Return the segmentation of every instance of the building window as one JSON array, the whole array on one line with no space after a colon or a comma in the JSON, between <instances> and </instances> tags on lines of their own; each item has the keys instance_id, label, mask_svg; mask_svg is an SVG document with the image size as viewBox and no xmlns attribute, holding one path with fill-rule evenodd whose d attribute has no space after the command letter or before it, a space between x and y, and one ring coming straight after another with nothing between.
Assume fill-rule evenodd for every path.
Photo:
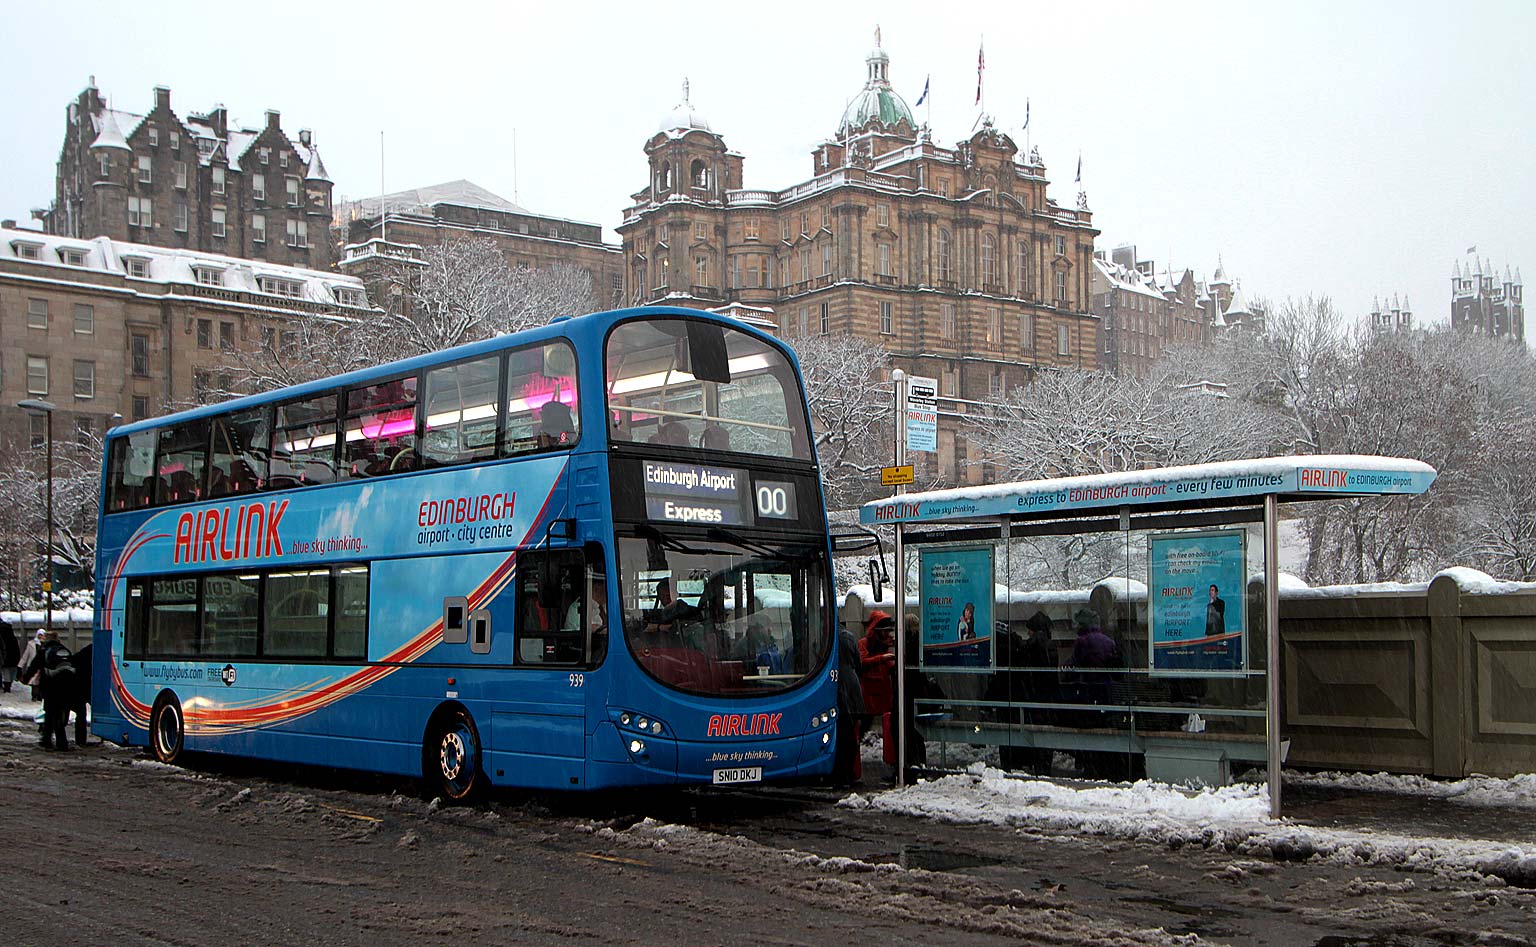
<instances>
[{"instance_id":1,"label":"building window","mask_svg":"<svg viewBox=\"0 0 1536 947\"><path fill-rule=\"evenodd\" d=\"M1064 304L1067 298L1066 277L1065 271L1058 271L1056 274L1056 297L1058 302Z\"/></svg>"},{"instance_id":2,"label":"building window","mask_svg":"<svg viewBox=\"0 0 1536 947\"><path fill-rule=\"evenodd\" d=\"M221 322L219 328L219 349L226 351L233 350L234 346L234 324L230 322Z\"/></svg>"},{"instance_id":3,"label":"building window","mask_svg":"<svg viewBox=\"0 0 1536 947\"><path fill-rule=\"evenodd\" d=\"M822 242L821 255L821 276L828 276L831 274L832 262L832 247L830 239Z\"/></svg>"},{"instance_id":4,"label":"building window","mask_svg":"<svg viewBox=\"0 0 1536 947\"><path fill-rule=\"evenodd\" d=\"M171 150L177 150L180 148L181 138L179 130L171 130L169 138Z\"/></svg>"},{"instance_id":5,"label":"building window","mask_svg":"<svg viewBox=\"0 0 1536 947\"><path fill-rule=\"evenodd\" d=\"M894 334L893 313L893 306L891 302L885 301L880 302L880 330L882 334Z\"/></svg>"},{"instance_id":6,"label":"building window","mask_svg":"<svg viewBox=\"0 0 1536 947\"><path fill-rule=\"evenodd\" d=\"M223 166L215 165L211 167L212 193L218 195L224 194L226 187L226 170Z\"/></svg>"},{"instance_id":7,"label":"building window","mask_svg":"<svg viewBox=\"0 0 1536 947\"><path fill-rule=\"evenodd\" d=\"M193 395L194 401L200 404L206 404L209 400L209 394L212 387L211 373L203 370L193 370Z\"/></svg>"},{"instance_id":8,"label":"building window","mask_svg":"<svg viewBox=\"0 0 1536 947\"><path fill-rule=\"evenodd\" d=\"M803 210L799 215L799 227L801 235L809 235L809 213Z\"/></svg>"},{"instance_id":9,"label":"building window","mask_svg":"<svg viewBox=\"0 0 1536 947\"><path fill-rule=\"evenodd\" d=\"M29 416L29 437L31 449L40 450L45 448L47 437L46 418L38 413Z\"/></svg>"},{"instance_id":10,"label":"building window","mask_svg":"<svg viewBox=\"0 0 1536 947\"><path fill-rule=\"evenodd\" d=\"M147 397L141 396L135 396L132 400L132 408L133 420L141 420L148 417L148 401Z\"/></svg>"},{"instance_id":11,"label":"building window","mask_svg":"<svg viewBox=\"0 0 1536 947\"><path fill-rule=\"evenodd\" d=\"M303 293L303 284L299 281L270 276L258 276L257 280L260 290L265 293L293 298L301 297Z\"/></svg>"},{"instance_id":12,"label":"building window","mask_svg":"<svg viewBox=\"0 0 1536 947\"><path fill-rule=\"evenodd\" d=\"M40 245L19 240L13 242L13 248L18 259L29 260L40 260Z\"/></svg>"},{"instance_id":13,"label":"building window","mask_svg":"<svg viewBox=\"0 0 1536 947\"><path fill-rule=\"evenodd\" d=\"M152 156L142 155L137 157L137 179L139 183L147 184L152 183Z\"/></svg>"},{"instance_id":14,"label":"building window","mask_svg":"<svg viewBox=\"0 0 1536 947\"><path fill-rule=\"evenodd\" d=\"M152 226L152 202L150 198L144 197L128 196L128 225L132 227L139 227L148 228Z\"/></svg>"},{"instance_id":15,"label":"building window","mask_svg":"<svg viewBox=\"0 0 1536 947\"><path fill-rule=\"evenodd\" d=\"M801 306L798 312L797 335L804 337L809 334L808 321L808 307Z\"/></svg>"},{"instance_id":16,"label":"building window","mask_svg":"<svg viewBox=\"0 0 1536 947\"><path fill-rule=\"evenodd\" d=\"M1028 245L1026 241L1020 240L1017 247L1014 281L1017 295L1024 296L1028 291L1029 284L1028 279Z\"/></svg>"},{"instance_id":17,"label":"building window","mask_svg":"<svg viewBox=\"0 0 1536 947\"><path fill-rule=\"evenodd\" d=\"M188 205L184 202L178 202L174 205L173 212L173 226L176 232L187 232L189 216Z\"/></svg>"},{"instance_id":18,"label":"building window","mask_svg":"<svg viewBox=\"0 0 1536 947\"><path fill-rule=\"evenodd\" d=\"M213 325L210 319L202 318L197 321L196 332L196 341L198 349L212 349L212 343Z\"/></svg>"},{"instance_id":19,"label":"building window","mask_svg":"<svg viewBox=\"0 0 1536 947\"><path fill-rule=\"evenodd\" d=\"M1033 350L1035 346L1035 327L1033 314L1025 313L1019 316L1020 345L1023 350Z\"/></svg>"},{"instance_id":20,"label":"building window","mask_svg":"<svg viewBox=\"0 0 1536 947\"><path fill-rule=\"evenodd\" d=\"M954 303L942 303L940 307L940 335L942 339L953 340L956 336L956 308Z\"/></svg>"},{"instance_id":21,"label":"building window","mask_svg":"<svg viewBox=\"0 0 1536 947\"><path fill-rule=\"evenodd\" d=\"M991 344L997 345L1002 343L1002 323L1001 310L995 307L987 309L986 341Z\"/></svg>"},{"instance_id":22,"label":"building window","mask_svg":"<svg viewBox=\"0 0 1536 947\"><path fill-rule=\"evenodd\" d=\"M991 399L998 400L1002 398L1004 391L1003 377L1001 371L997 370L989 378L989 395Z\"/></svg>"},{"instance_id":23,"label":"building window","mask_svg":"<svg viewBox=\"0 0 1536 947\"><path fill-rule=\"evenodd\" d=\"M27 328L47 330L48 326L49 305L47 299L29 298L28 302L27 323Z\"/></svg>"},{"instance_id":24,"label":"building window","mask_svg":"<svg viewBox=\"0 0 1536 947\"><path fill-rule=\"evenodd\" d=\"M148 259L139 257L125 257L124 259L127 275L134 278L146 279L150 277L150 265Z\"/></svg>"},{"instance_id":25,"label":"building window","mask_svg":"<svg viewBox=\"0 0 1536 947\"><path fill-rule=\"evenodd\" d=\"M694 227L694 241L701 242L707 240L707 224L701 221L696 221Z\"/></svg>"},{"instance_id":26,"label":"building window","mask_svg":"<svg viewBox=\"0 0 1536 947\"><path fill-rule=\"evenodd\" d=\"M147 126L147 138L149 146L153 147L157 147L159 143L159 137L157 125L151 124Z\"/></svg>"},{"instance_id":27,"label":"building window","mask_svg":"<svg viewBox=\"0 0 1536 947\"><path fill-rule=\"evenodd\" d=\"M259 160L262 165L266 165L270 163L270 153L271 149L268 147L261 147L259 150Z\"/></svg>"},{"instance_id":28,"label":"building window","mask_svg":"<svg viewBox=\"0 0 1536 947\"><path fill-rule=\"evenodd\" d=\"M73 364L73 394L76 399L89 399L94 397L94 373L95 365L93 361L81 360L75 360Z\"/></svg>"},{"instance_id":29,"label":"building window","mask_svg":"<svg viewBox=\"0 0 1536 947\"><path fill-rule=\"evenodd\" d=\"M708 276L707 257L696 257L695 264L695 285L702 287L708 286Z\"/></svg>"},{"instance_id":30,"label":"building window","mask_svg":"<svg viewBox=\"0 0 1536 947\"><path fill-rule=\"evenodd\" d=\"M186 162L180 161L176 161L173 166L174 176L174 188L181 190L186 190L188 186L188 175Z\"/></svg>"},{"instance_id":31,"label":"building window","mask_svg":"<svg viewBox=\"0 0 1536 947\"><path fill-rule=\"evenodd\" d=\"M935 244L938 272L938 279L942 281L952 281L951 246L951 240L949 232L945 229L941 229L937 232Z\"/></svg>"},{"instance_id":32,"label":"building window","mask_svg":"<svg viewBox=\"0 0 1536 947\"><path fill-rule=\"evenodd\" d=\"M76 415L75 420L75 442L78 449L87 450L92 446L95 440L93 426L93 418L89 415Z\"/></svg>"},{"instance_id":33,"label":"building window","mask_svg":"<svg viewBox=\"0 0 1536 947\"><path fill-rule=\"evenodd\" d=\"M948 197L950 192L950 181L946 178L941 177L937 179L937 189L941 197Z\"/></svg>"},{"instance_id":34,"label":"building window","mask_svg":"<svg viewBox=\"0 0 1536 947\"><path fill-rule=\"evenodd\" d=\"M222 271L213 267L203 266L194 267L195 278L198 284L209 286L222 286Z\"/></svg>"},{"instance_id":35,"label":"building window","mask_svg":"<svg viewBox=\"0 0 1536 947\"><path fill-rule=\"evenodd\" d=\"M790 262L787 255L784 255L779 258L780 281L780 286L786 288L790 286Z\"/></svg>"},{"instance_id":36,"label":"building window","mask_svg":"<svg viewBox=\"0 0 1536 947\"><path fill-rule=\"evenodd\" d=\"M93 305L76 303L73 308L74 333L79 334L94 334L94 309Z\"/></svg>"},{"instance_id":37,"label":"building window","mask_svg":"<svg viewBox=\"0 0 1536 947\"><path fill-rule=\"evenodd\" d=\"M293 207L299 206L300 202L300 193L299 180L297 177L289 176L285 178L285 186L288 206Z\"/></svg>"},{"instance_id":38,"label":"building window","mask_svg":"<svg viewBox=\"0 0 1536 947\"><path fill-rule=\"evenodd\" d=\"M295 248L307 248L307 222L289 219L287 223L287 246Z\"/></svg>"},{"instance_id":39,"label":"building window","mask_svg":"<svg viewBox=\"0 0 1536 947\"><path fill-rule=\"evenodd\" d=\"M98 156L98 175L101 179L110 177L111 164L109 155L103 153Z\"/></svg>"},{"instance_id":40,"label":"building window","mask_svg":"<svg viewBox=\"0 0 1536 947\"><path fill-rule=\"evenodd\" d=\"M876 223L878 227L887 228L890 226L890 208L888 204L881 203L876 205Z\"/></svg>"},{"instance_id":41,"label":"building window","mask_svg":"<svg viewBox=\"0 0 1536 947\"><path fill-rule=\"evenodd\" d=\"M825 205L822 209L821 228L830 232L831 228L830 205Z\"/></svg>"},{"instance_id":42,"label":"building window","mask_svg":"<svg viewBox=\"0 0 1536 947\"><path fill-rule=\"evenodd\" d=\"M30 395L48 395L48 362L46 357L35 357L29 356L26 361L27 383L27 390Z\"/></svg>"},{"instance_id":43,"label":"building window","mask_svg":"<svg viewBox=\"0 0 1536 947\"><path fill-rule=\"evenodd\" d=\"M811 252L809 248L802 250L801 257L800 278L802 282L807 281L811 278Z\"/></svg>"},{"instance_id":44,"label":"building window","mask_svg":"<svg viewBox=\"0 0 1536 947\"><path fill-rule=\"evenodd\" d=\"M735 289L740 288L742 284L741 275L741 260L739 256L735 255L730 257L730 288Z\"/></svg>"},{"instance_id":45,"label":"building window","mask_svg":"<svg viewBox=\"0 0 1536 947\"><path fill-rule=\"evenodd\" d=\"M226 211L223 209L213 209L211 213L211 228L212 236L222 238L226 236Z\"/></svg>"},{"instance_id":46,"label":"building window","mask_svg":"<svg viewBox=\"0 0 1536 947\"><path fill-rule=\"evenodd\" d=\"M267 238L266 227L266 219L264 214L253 214L251 219L252 235L252 239L254 243L265 243Z\"/></svg>"},{"instance_id":47,"label":"building window","mask_svg":"<svg viewBox=\"0 0 1536 947\"><path fill-rule=\"evenodd\" d=\"M1059 256L1064 256L1066 253L1066 239L1064 235L1056 235L1054 239L1055 243L1055 253Z\"/></svg>"},{"instance_id":48,"label":"building window","mask_svg":"<svg viewBox=\"0 0 1536 947\"><path fill-rule=\"evenodd\" d=\"M759 221L757 217L748 217L744 219L744 240L759 240Z\"/></svg>"},{"instance_id":49,"label":"building window","mask_svg":"<svg viewBox=\"0 0 1536 947\"><path fill-rule=\"evenodd\" d=\"M820 334L824 335L830 332L828 304L824 302L819 306L819 316Z\"/></svg>"},{"instance_id":50,"label":"building window","mask_svg":"<svg viewBox=\"0 0 1536 947\"><path fill-rule=\"evenodd\" d=\"M62 248L58 251L61 259L65 265L79 267L84 267L86 262L86 251L72 248Z\"/></svg>"},{"instance_id":51,"label":"building window","mask_svg":"<svg viewBox=\"0 0 1536 947\"><path fill-rule=\"evenodd\" d=\"M149 337L141 333L133 333L130 338L130 361L131 373L136 377L147 377L149 373Z\"/></svg>"},{"instance_id":52,"label":"building window","mask_svg":"<svg viewBox=\"0 0 1536 947\"><path fill-rule=\"evenodd\" d=\"M787 243L790 241L790 222L786 214L781 220L781 241Z\"/></svg>"},{"instance_id":53,"label":"building window","mask_svg":"<svg viewBox=\"0 0 1536 947\"><path fill-rule=\"evenodd\" d=\"M888 276L892 275L891 247L889 243L880 243L878 246L878 275L884 276Z\"/></svg>"},{"instance_id":54,"label":"building window","mask_svg":"<svg viewBox=\"0 0 1536 947\"><path fill-rule=\"evenodd\" d=\"M997 282L997 258L995 238L990 234L983 234L981 248L981 259L982 281L985 286L994 286Z\"/></svg>"},{"instance_id":55,"label":"building window","mask_svg":"<svg viewBox=\"0 0 1536 947\"><path fill-rule=\"evenodd\" d=\"M337 287L335 293L338 303L345 306L354 307L362 307L366 305L365 296L362 290L348 287ZM621 287L615 287L616 292L621 292Z\"/></svg>"},{"instance_id":56,"label":"building window","mask_svg":"<svg viewBox=\"0 0 1536 947\"><path fill-rule=\"evenodd\" d=\"M290 153L285 150L279 151L279 160L281 168L287 168L289 165L290 157Z\"/></svg>"},{"instance_id":57,"label":"building window","mask_svg":"<svg viewBox=\"0 0 1536 947\"><path fill-rule=\"evenodd\" d=\"M953 398L957 396L958 383L958 371L947 369L940 372L940 394L943 396Z\"/></svg>"},{"instance_id":58,"label":"building window","mask_svg":"<svg viewBox=\"0 0 1536 947\"><path fill-rule=\"evenodd\" d=\"M1058 327L1058 355L1071 355L1070 342L1070 335L1068 326L1062 325Z\"/></svg>"},{"instance_id":59,"label":"building window","mask_svg":"<svg viewBox=\"0 0 1536 947\"><path fill-rule=\"evenodd\" d=\"M252 176L252 189L254 201L265 202L266 198L266 179L264 174L258 173Z\"/></svg>"}]
</instances>

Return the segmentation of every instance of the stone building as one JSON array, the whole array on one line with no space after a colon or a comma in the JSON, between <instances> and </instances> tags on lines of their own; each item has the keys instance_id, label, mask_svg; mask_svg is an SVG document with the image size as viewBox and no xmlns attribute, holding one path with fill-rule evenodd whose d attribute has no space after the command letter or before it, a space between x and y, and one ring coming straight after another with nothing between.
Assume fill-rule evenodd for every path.
<instances>
[{"instance_id":1,"label":"stone building","mask_svg":"<svg viewBox=\"0 0 1536 947\"><path fill-rule=\"evenodd\" d=\"M1405 296L1400 300L1395 292L1390 299L1374 298L1371 313L1369 314L1370 326L1373 331L1411 331L1414 327L1414 320L1411 306Z\"/></svg>"},{"instance_id":2,"label":"stone building","mask_svg":"<svg viewBox=\"0 0 1536 947\"><path fill-rule=\"evenodd\" d=\"M1506 266L1502 275L1486 260L1473 256L1464 263L1459 261L1453 265L1451 309L1451 325L1456 330L1524 341L1523 283L1519 271Z\"/></svg>"},{"instance_id":3,"label":"stone building","mask_svg":"<svg viewBox=\"0 0 1536 947\"><path fill-rule=\"evenodd\" d=\"M880 342L895 366L940 382L939 454L917 456L924 474L952 482L980 480L986 472L971 462L959 420L1026 382L1039 367L1098 367L1098 318L1090 311L1094 229L1084 195L1071 208L1050 199L1045 166L1037 150L1026 155L988 119L969 138L951 147L939 146L890 83L890 56L877 46L866 58L867 80L841 117L834 136L813 149L811 178L778 190L747 189L743 177L743 160L692 106L688 92L645 145L649 175L618 228L623 241L626 296L633 304L663 302L710 308L733 303L773 309L782 335L845 332Z\"/></svg>"},{"instance_id":4,"label":"stone building","mask_svg":"<svg viewBox=\"0 0 1536 947\"><path fill-rule=\"evenodd\" d=\"M348 276L231 257L124 242L101 237L86 240L15 229L0 229L0 443L41 442L44 419L30 418L15 406L21 399L40 398L55 403L54 439L88 441L122 419L135 420L206 400L238 386L234 350L281 349L296 319L366 317L371 313L361 281Z\"/></svg>"},{"instance_id":5,"label":"stone building","mask_svg":"<svg viewBox=\"0 0 1536 947\"><path fill-rule=\"evenodd\" d=\"M109 108L93 81L66 110L66 130L56 172L56 195L49 210L37 213L49 234L77 238L103 237L150 246L183 249L315 269L331 268L334 252L330 236L332 184L308 128L294 141L282 130L279 111L267 111L262 128L244 128L232 123L222 104L203 114L180 114L172 107L170 89L156 86L153 106L145 115Z\"/></svg>"},{"instance_id":6,"label":"stone building","mask_svg":"<svg viewBox=\"0 0 1536 947\"><path fill-rule=\"evenodd\" d=\"M345 245L340 262L341 270L371 281L377 267L394 258L411 258L422 247L437 245L453 236L489 238L502 248L511 266L539 268L562 262L590 272L597 308L616 308L623 303L623 264L619 246L604 243L600 225L535 214L465 179L436 185L338 204L336 225L344 234Z\"/></svg>"}]
</instances>

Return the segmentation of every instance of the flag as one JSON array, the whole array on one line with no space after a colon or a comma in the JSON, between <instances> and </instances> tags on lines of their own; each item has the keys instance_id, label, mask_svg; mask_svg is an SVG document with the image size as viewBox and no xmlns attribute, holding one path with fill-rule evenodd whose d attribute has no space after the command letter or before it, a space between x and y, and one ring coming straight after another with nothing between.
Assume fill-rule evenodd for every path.
<instances>
[{"instance_id":1,"label":"flag","mask_svg":"<svg viewBox=\"0 0 1536 947\"><path fill-rule=\"evenodd\" d=\"M925 83L924 88L916 103L917 106L921 106L928 96L929 94L930 77L925 77Z\"/></svg>"},{"instance_id":2,"label":"flag","mask_svg":"<svg viewBox=\"0 0 1536 947\"><path fill-rule=\"evenodd\" d=\"M1076 177L1076 181L1079 185L1081 182L1081 171L1082 159L1080 153L1077 168Z\"/></svg>"},{"instance_id":3,"label":"flag","mask_svg":"<svg viewBox=\"0 0 1536 947\"><path fill-rule=\"evenodd\" d=\"M1026 114L1024 122L1022 126L1024 130L1027 130L1029 126L1030 116L1030 108L1029 99L1026 97Z\"/></svg>"},{"instance_id":4,"label":"flag","mask_svg":"<svg viewBox=\"0 0 1536 947\"><path fill-rule=\"evenodd\" d=\"M978 55L978 85L976 99L976 104L980 104L982 92L982 81L984 66L984 46L979 46Z\"/></svg>"},{"instance_id":5,"label":"flag","mask_svg":"<svg viewBox=\"0 0 1536 947\"><path fill-rule=\"evenodd\" d=\"M1477 247L1474 245L1467 248L1466 253L1469 254L1473 254L1477 252Z\"/></svg>"}]
</instances>

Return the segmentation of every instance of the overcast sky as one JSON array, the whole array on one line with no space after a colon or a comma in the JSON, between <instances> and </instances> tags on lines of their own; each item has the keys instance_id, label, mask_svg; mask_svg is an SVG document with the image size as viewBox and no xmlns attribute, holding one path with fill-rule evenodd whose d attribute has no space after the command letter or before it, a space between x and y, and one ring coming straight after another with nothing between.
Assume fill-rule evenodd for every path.
<instances>
[{"instance_id":1,"label":"overcast sky","mask_svg":"<svg viewBox=\"0 0 1536 947\"><path fill-rule=\"evenodd\" d=\"M779 189L810 177L810 148L833 133L845 104L861 87L878 19L895 87L912 105L931 75L932 103L914 111L946 146L968 136L975 120L977 48L986 43L985 108L1023 147L1025 105L1058 202L1072 205L1077 154L1103 248L1134 241L1143 256L1210 274L1220 256L1249 293L1273 297L1327 293L1351 317L1365 314L1375 294L1407 293L1421 323L1447 319L1450 269L1471 245L1497 265L1536 269L1536 3L984 3L954 9L925 3L611 3L263 3L254 7L199 3L114 4L79 1L11 7L0 43L12 87L0 110L0 216L20 218L50 200L67 105L93 76L115 108L143 113L161 83L182 115L222 102L245 125L259 126L266 108L280 109L287 132L312 127L340 198L377 194L381 176L390 191L466 177L539 213L601 223L610 233L647 174L642 146L691 79L693 105L746 161L746 187Z\"/></svg>"}]
</instances>

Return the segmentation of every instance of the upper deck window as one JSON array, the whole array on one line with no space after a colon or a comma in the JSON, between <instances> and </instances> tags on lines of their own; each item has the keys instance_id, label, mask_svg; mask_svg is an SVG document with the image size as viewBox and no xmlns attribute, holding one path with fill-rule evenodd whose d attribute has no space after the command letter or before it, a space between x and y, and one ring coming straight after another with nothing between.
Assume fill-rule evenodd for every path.
<instances>
[{"instance_id":1,"label":"upper deck window","mask_svg":"<svg viewBox=\"0 0 1536 947\"><path fill-rule=\"evenodd\" d=\"M704 321L677 317L664 317L626 323L615 329L608 339L606 354L606 385L611 441L658 445L668 452L680 447L809 460L811 455L801 389L788 357L772 344L737 330Z\"/></svg>"}]
</instances>

